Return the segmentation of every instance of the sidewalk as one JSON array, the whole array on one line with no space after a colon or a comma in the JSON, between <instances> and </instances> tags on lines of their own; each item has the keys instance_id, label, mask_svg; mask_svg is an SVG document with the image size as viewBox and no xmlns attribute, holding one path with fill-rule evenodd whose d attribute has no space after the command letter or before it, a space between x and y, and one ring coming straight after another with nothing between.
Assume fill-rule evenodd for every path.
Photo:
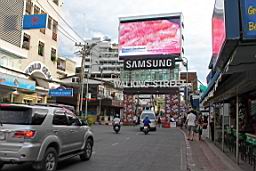
<instances>
[{"instance_id":1,"label":"sidewalk","mask_svg":"<svg viewBox=\"0 0 256 171\"><path fill-rule=\"evenodd\" d=\"M238 167L239 166L235 163L213 144L207 140L205 140L199 141L197 135L195 135L194 140L195 141L188 141L186 137L187 153L187 167L189 171L243 171ZM181 131L185 134L184 130Z\"/></svg>"}]
</instances>

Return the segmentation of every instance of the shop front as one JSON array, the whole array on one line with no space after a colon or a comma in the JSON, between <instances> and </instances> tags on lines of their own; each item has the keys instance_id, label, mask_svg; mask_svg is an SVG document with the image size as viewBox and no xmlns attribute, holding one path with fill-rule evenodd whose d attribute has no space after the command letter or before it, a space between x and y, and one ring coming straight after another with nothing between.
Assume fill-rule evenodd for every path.
<instances>
[{"instance_id":1,"label":"shop front","mask_svg":"<svg viewBox=\"0 0 256 171\"><path fill-rule=\"evenodd\" d=\"M34 81L24 78L16 76L9 74L4 73L0 73L0 92L1 96L0 98L0 102L7 102L12 103L10 102L20 103L24 103L28 102L26 100L28 97L28 95L30 100L35 93L36 85ZM27 94L27 96L24 95Z\"/></svg>"},{"instance_id":2,"label":"shop front","mask_svg":"<svg viewBox=\"0 0 256 171\"><path fill-rule=\"evenodd\" d=\"M213 131L213 134L209 134L213 137L214 142L220 149L244 168L255 167L256 151L256 76L256 60L255 56L256 52L256 32L252 29L250 29L250 23L256 21L256 14L249 14L250 10L249 8L256 7L256 2L248 0L238 1L239 0L229 1L222 0L222 7L220 5L221 0L216 0L213 18L213 40L219 40L221 34L216 32L221 32L224 37L223 41L213 41L213 54L211 62L209 66L212 71L213 75L209 80L208 89L201 97L201 102L206 108L210 109L210 117L209 121L212 125L209 132ZM217 24L216 18L220 19L220 15L215 15L221 11L225 11L221 14L224 15L223 24Z\"/></svg>"}]
</instances>

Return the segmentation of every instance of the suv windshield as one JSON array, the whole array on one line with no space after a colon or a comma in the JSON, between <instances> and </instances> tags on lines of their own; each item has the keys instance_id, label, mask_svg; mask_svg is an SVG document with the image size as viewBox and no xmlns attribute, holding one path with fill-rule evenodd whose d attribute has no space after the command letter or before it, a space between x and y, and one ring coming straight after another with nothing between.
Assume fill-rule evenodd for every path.
<instances>
[{"instance_id":1,"label":"suv windshield","mask_svg":"<svg viewBox=\"0 0 256 171\"><path fill-rule=\"evenodd\" d=\"M147 115L149 118L150 119L155 119L155 117L153 113L142 113L141 115L141 119L144 119Z\"/></svg>"},{"instance_id":2,"label":"suv windshield","mask_svg":"<svg viewBox=\"0 0 256 171\"><path fill-rule=\"evenodd\" d=\"M0 122L3 124L8 124L27 125L41 125L44 120L45 116L46 116L47 112L46 110L41 110L41 109L33 111L31 108L24 107L10 106L8 107L0 107Z\"/></svg>"}]
</instances>

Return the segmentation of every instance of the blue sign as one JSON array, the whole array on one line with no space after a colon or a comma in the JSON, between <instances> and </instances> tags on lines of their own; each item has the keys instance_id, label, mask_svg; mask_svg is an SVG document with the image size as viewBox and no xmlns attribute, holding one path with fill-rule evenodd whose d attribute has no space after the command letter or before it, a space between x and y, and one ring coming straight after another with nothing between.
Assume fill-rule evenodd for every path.
<instances>
[{"instance_id":1,"label":"blue sign","mask_svg":"<svg viewBox=\"0 0 256 171\"><path fill-rule=\"evenodd\" d=\"M50 89L49 92L49 96L60 97L73 97L73 89L71 88L62 89L64 88L58 88L56 89Z\"/></svg>"},{"instance_id":2,"label":"blue sign","mask_svg":"<svg viewBox=\"0 0 256 171\"><path fill-rule=\"evenodd\" d=\"M2 85L12 87L28 90L33 91L35 91L35 87L36 87L35 81L33 81L23 78L21 78L14 76L8 74L0 73L0 85Z\"/></svg>"},{"instance_id":3,"label":"blue sign","mask_svg":"<svg viewBox=\"0 0 256 171\"><path fill-rule=\"evenodd\" d=\"M243 31L243 38L246 39L256 39L256 1L254 0L244 0L239 2L241 2L242 19Z\"/></svg>"},{"instance_id":4,"label":"blue sign","mask_svg":"<svg viewBox=\"0 0 256 171\"><path fill-rule=\"evenodd\" d=\"M47 18L47 14L38 14L34 15L24 15L23 22L23 29L41 29L46 28Z\"/></svg>"}]
</instances>

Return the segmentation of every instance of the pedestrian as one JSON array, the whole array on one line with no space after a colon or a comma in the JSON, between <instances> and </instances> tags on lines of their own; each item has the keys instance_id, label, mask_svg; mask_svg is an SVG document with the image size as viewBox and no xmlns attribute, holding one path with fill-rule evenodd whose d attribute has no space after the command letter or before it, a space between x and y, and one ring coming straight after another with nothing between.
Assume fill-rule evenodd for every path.
<instances>
[{"instance_id":1,"label":"pedestrian","mask_svg":"<svg viewBox=\"0 0 256 171\"><path fill-rule=\"evenodd\" d=\"M162 117L158 116L158 123L159 129L161 126L161 118Z\"/></svg>"},{"instance_id":2,"label":"pedestrian","mask_svg":"<svg viewBox=\"0 0 256 171\"><path fill-rule=\"evenodd\" d=\"M197 130L198 128L198 132L199 142L201 139L203 126L204 122L203 124L203 118L201 114L198 119L198 125Z\"/></svg>"},{"instance_id":3,"label":"pedestrian","mask_svg":"<svg viewBox=\"0 0 256 171\"><path fill-rule=\"evenodd\" d=\"M136 126L137 120L137 116L135 114L133 117L133 125Z\"/></svg>"},{"instance_id":4,"label":"pedestrian","mask_svg":"<svg viewBox=\"0 0 256 171\"><path fill-rule=\"evenodd\" d=\"M187 138L189 140L193 141L194 134L196 122L196 115L192 112L194 111L190 110L187 116L186 123L185 123L187 126L188 131Z\"/></svg>"}]
</instances>

